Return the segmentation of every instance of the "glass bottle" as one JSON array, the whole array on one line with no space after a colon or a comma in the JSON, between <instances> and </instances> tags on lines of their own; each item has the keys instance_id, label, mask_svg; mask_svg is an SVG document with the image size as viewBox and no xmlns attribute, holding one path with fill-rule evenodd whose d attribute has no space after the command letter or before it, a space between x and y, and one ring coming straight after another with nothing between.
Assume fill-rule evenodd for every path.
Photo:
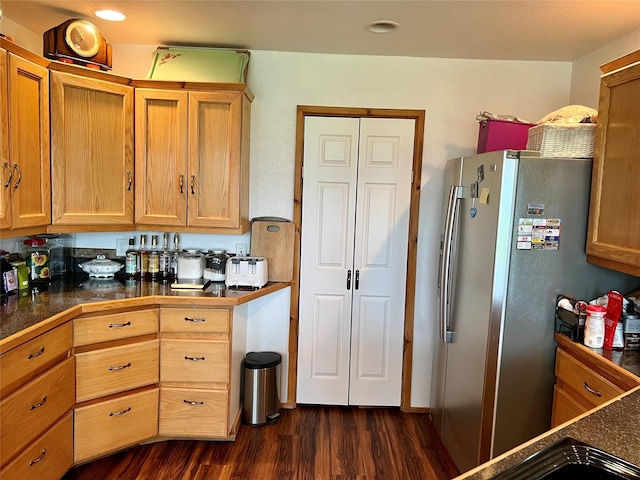
<instances>
[{"instance_id":1,"label":"glass bottle","mask_svg":"<svg viewBox=\"0 0 640 480\"><path fill-rule=\"evenodd\" d=\"M179 237L177 233L175 233L173 239L173 249L171 257L171 276L173 279L177 279L178 259L180 254L179 243Z\"/></svg>"},{"instance_id":2,"label":"glass bottle","mask_svg":"<svg viewBox=\"0 0 640 480\"><path fill-rule=\"evenodd\" d=\"M151 247L149 251L148 270L148 279L153 281L157 281L160 276L160 253L158 247L158 235L152 235L151 240Z\"/></svg>"},{"instance_id":3,"label":"glass bottle","mask_svg":"<svg viewBox=\"0 0 640 480\"><path fill-rule=\"evenodd\" d=\"M138 267L137 256L137 251L135 247L135 237L130 237L128 241L128 248L125 255L125 273L127 278L135 278L139 276Z\"/></svg>"},{"instance_id":4,"label":"glass bottle","mask_svg":"<svg viewBox=\"0 0 640 480\"><path fill-rule=\"evenodd\" d=\"M169 243L169 233L165 232L163 235L163 244L162 249L159 254L159 261L160 279L164 282L171 281L171 259L172 257L168 247Z\"/></svg>"},{"instance_id":5,"label":"glass bottle","mask_svg":"<svg viewBox=\"0 0 640 480\"><path fill-rule=\"evenodd\" d=\"M146 279L148 271L149 252L146 246L146 240L147 236L143 233L140 237L140 245L137 252L138 252L137 260L138 268L139 275L141 279Z\"/></svg>"}]
</instances>

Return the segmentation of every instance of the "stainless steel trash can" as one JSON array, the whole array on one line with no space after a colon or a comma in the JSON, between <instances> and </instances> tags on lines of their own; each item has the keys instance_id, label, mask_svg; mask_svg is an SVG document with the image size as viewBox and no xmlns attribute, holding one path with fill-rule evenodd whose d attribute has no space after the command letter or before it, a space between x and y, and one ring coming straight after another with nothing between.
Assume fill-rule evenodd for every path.
<instances>
[{"instance_id":1,"label":"stainless steel trash can","mask_svg":"<svg viewBox=\"0 0 640 480\"><path fill-rule=\"evenodd\" d=\"M276 370L281 361L281 355L275 352L250 352L245 357L243 370L244 374L243 388L244 386L243 423L253 426L276 423L280 416L280 405L278 393Z\"/></svg>"}]
</instances>

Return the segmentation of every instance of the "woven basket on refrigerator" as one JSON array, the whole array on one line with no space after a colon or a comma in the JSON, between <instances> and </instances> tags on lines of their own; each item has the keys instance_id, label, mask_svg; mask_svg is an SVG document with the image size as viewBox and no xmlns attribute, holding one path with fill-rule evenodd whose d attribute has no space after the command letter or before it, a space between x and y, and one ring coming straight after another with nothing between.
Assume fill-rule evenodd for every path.
<instances>
[{"instance_id":1,"label":"woven basket on refrigerator","mask_svg":"<svg viewBox=\"0 0 640 480\"><path fill-rule=\"evenodd\" d=\"M596 124L542 124L528 129L528 136L527 149L540 151L542 157L579 158L592 158L593 155Z\"/></svg>"}]
</instances>

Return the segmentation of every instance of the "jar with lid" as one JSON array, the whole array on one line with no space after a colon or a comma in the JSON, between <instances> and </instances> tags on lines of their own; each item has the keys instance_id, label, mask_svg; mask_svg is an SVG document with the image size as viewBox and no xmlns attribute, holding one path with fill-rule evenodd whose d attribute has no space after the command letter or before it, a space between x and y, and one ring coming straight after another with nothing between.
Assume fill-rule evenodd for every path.
<instances>
[{"instance_id":1,"label":"jar with lid","mask_svg":"<svg viewBox=\"0 0 640 480\"><path fill-rule=\"evenodd\" d=\"M587 315L585 324L584 343L587 347L594 348L602 348L604 344L605 325L604 324L604 316L607 310L606 307L598 305L589 305L587 308Z\"/></svg>"},{"instance_id":2,"label":"jar with lid","mask_svg":"<svg viewBox=\"0 0 640 480\"><path fill-rule=\"evenodd\" d=\"M206 257L205 278L218 282L225 281L225 273L227 260L231 257L224 250L210 250Z\"/></svg>"},{"instance_id":3,"label":"jar with lid","mask_svg":"<svg viewBox=\"0 0 640 480\"><path fill-rule=\"evenodd\" d=\"M186 249L179 255L177 263L177 279L199 279L203 277L205 263L205 259L203 255L195 249Z\"/></svg>"},{"instance_id":4,"label":"jar with lid","mask_svg":"<svg viewBox=\"0 0 640 480\"><path fill-rule=\"evenodd\" d=\"M38 237L34 236L24 241L25 248L24 252L26 265L28 270L28 274L29 284L35 286L48 283L50 276L50 251L46 246L46 240Z\"/></svg>"}]
</instances>

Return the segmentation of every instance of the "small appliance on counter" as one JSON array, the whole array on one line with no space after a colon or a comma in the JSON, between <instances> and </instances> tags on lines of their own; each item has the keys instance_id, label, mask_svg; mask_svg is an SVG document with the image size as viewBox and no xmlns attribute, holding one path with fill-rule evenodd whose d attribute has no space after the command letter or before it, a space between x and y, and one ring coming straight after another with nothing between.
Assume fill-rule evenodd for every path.
<instances>
[{"instance_id":1,"label":"small appliance on counter","mask_svg":"<svg viewBox=\"0 0 640 480\"><path fill-rule=\"evenodd\" d=\"M260 288L267 284L268 280L268 263L266 257L232 257L227 260L225 284L228 287L245 287Z\"/></svg>"}]
</instances>

